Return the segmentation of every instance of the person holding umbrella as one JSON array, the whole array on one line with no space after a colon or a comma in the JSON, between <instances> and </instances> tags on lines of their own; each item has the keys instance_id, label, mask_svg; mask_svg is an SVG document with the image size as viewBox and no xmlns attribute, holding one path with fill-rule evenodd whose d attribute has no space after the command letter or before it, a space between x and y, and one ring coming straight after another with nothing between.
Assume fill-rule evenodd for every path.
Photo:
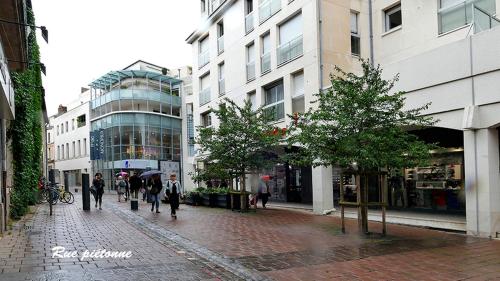
<instances>
[{"instance_id":1,"label":"person holding umbrella","mask_svg":"<svg viewBox=\"0 0 500 281\"><path fill-rule=\"evenodd\" d=\"M162 184L160 174L153 174L152 177L152 185L150 193L152 198L152 203L151 212L153 212L156 203L156 213L160 213L159 209L160 193L163 187Z\"/></svg>"}]
</instances>

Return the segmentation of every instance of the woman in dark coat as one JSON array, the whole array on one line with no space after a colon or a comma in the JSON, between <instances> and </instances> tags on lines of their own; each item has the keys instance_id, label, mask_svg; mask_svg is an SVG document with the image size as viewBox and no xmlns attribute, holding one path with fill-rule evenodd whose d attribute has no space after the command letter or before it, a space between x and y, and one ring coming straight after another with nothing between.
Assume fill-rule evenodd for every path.
<instances>
[{"instance_id":1,"label":"woman in dark coat","mask_svg":"<svg viewBox=\"0 0 500 281\"><path fill-rule=\"evenodd\" d=\"M94 186L95 190L95 198L96 202L95 206L97 209L97 205L99 202L99 210L102 210L101 205L102 207L102 197L104 192L104 188L105 184L103 179L102 178L102 174L100 173L96 173L93 181L92 184Z\"/></svg>"}]
</instances>

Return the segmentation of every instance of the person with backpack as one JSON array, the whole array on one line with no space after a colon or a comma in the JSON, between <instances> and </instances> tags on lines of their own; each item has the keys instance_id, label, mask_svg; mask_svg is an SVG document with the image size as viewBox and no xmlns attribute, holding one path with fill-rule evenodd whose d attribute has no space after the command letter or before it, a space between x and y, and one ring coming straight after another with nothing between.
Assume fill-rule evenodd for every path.
<instances>
[{"instance_id":1,"label":"person with backpack","mask_svg":"<svg viewBox=\"0 0 500 281\"><path fill-rule=\"evenodd\" d=\"M125 181L123 180L122 176L118 176L117 181L117 186L118 202L121 202L121 198L125 191L126 185Z\"/></svg>"},{"instance_id":2,"label":"person with backpack","mask_svg":"<svg viewBox=\"0 0 500 281\"><path fill-rule=\"evenodd\" d=\"M160 213L159 209L160 193L163 187L162 184L160 175L157 174L152 176L152 184L150 192L152 203L151 212L153 212L156 203L156 213Z\"/></svg>"},{"instance_id":3,"label":"person with backpack","mask_svg":"<svg viewBox=\"0 0 500 281\"><path fill-rule=\"evenodd\" d=\"M167 190L166 193L169 193L169 201L171 209L171 217L175 218L176 219L177 218L176 213L176 211L179 207L179 197L182 196L183 192L182 187L179 181L176 180L176 174L172 173L174 174L171 174L166 186Z\"/></svg>"},{"instance_id":4,"label":"person with backpack","mask_svg":"<svg viewBox=\"0 0 500 281\"><path fill-rule=\"evenodd\" d=\"M98 173L95 174L95 177L92 183L93 188L94 186L95 192L95 200L96 202L95 207L96 209L99 202L99 210L102 210L101 206L102 204L102 196L104 192L104 188L105 184L103 179L102 178L102 174L98 172Z\"/></svg>"}]
</instances>

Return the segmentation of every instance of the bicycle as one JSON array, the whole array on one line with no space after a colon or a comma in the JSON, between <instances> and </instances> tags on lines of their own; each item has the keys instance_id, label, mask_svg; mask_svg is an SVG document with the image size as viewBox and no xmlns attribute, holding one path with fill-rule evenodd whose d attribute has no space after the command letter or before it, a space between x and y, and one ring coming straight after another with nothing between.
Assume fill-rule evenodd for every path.
<instances>
[{"instance_id":1,"label":"bicycle","mask_svg":"<svg viewBox=\"0 0 500 281\"><path fill-rule=\"evenodd\" d=\"M58 191L59 199L61 202L69 204L73 204L74 202L74 195L70 192L65 190L64 188L60 187Z\"/></svg>"}]
</instances>

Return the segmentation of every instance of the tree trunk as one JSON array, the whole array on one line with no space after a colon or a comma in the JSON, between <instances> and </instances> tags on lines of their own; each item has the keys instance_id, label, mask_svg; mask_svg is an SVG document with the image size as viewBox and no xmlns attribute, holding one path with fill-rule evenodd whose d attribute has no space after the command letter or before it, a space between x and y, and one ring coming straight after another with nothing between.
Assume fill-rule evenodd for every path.
<instances>
[{"instance_id":1,"label":"tree trunk","mask_svg":"<svg viewBox=\"0 0 500 281\"><path fill-rule=\"evenodd\" d=\"M246 202L245 198L246 184L245 177L245 173L244 171L242 177L241 175L240 184L240 209L243 213L244 210L246 210Z\"/></svg>"}]
</instances>

